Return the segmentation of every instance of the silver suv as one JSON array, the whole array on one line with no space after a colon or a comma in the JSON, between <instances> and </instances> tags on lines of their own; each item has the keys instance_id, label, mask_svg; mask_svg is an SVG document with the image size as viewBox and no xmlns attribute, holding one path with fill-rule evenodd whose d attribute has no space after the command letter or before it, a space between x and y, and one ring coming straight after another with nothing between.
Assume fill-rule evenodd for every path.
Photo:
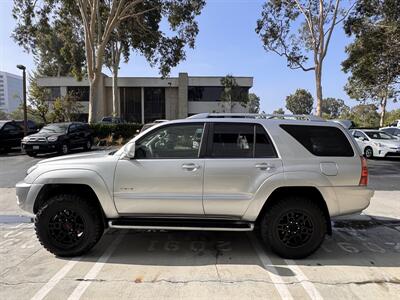
<instances>
[{"instance_id":1,"label":"silver suv","mask_svg":"<svg viewBox=\"0 0 400 300\"><path fill-rule=\"evenodd\" d=\"M366 163L352 137L339 124L305 116L284 116L220 114L200 114L187 119L160 123L138 135L118 151L85 153L43 160L28 170L26 178L16 186L18 204L24 210L36 214L35 227L39 240L48 251L60 256L71 256L84 254L97 243L106 228L182 230L246 231L258 230L264 242L283 258L300 258L310 255L320 246L326 234L331 234L331 217L359 212L367 207L374 192L367 189L368 173Z\"/></svg>"}]
</instances>

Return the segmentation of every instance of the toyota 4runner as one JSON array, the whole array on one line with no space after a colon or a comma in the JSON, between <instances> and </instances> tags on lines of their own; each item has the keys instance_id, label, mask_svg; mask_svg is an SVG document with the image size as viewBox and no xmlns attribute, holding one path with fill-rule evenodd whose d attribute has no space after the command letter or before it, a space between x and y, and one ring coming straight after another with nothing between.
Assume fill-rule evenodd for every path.
<instances>
[{"instance_id":1,"label":"toyota 4runner","mask_svg":"<svg viewBox=\"0 0 400 300\"><path fill-rule=\"evenodd\" d=\"M339 124L308 116L298 116L237 114L199 114L186 119L160 123L139 134L118 151L85 153L43 160L29 169L24 180L16 185L17 201L21 208L35 215L35 228L39 240L47 250L59 256L72 256L84 254L98 242L106 228L166 230L249 231L256 229L263 240L276 253L285 258L300 258L310 255L320 246L326 234L331 234L331 217L360 212L368 206L373 192L367 188L368 174L366 162L350 134Z\"/></svg>"}]
</instances>

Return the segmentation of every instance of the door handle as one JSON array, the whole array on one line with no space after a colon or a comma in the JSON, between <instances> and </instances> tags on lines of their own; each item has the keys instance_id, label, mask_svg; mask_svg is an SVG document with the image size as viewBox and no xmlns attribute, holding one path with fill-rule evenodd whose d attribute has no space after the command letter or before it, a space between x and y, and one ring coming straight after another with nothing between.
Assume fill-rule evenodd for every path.
<instances>
[{"instance_id":1,"label":"door handle","mask_svg":"<svg viewBox=\"0 0 400 300\"><path fill-rule=\"evenodd\" d=\"M255 167L261 170L264 170L269 171L275 169L275 166L267 163L259 163L255 165Z\"/></svg>"},{"instance_id":2,"label":"door handle","mask_svg":"<svg viewBox=\"0 0 400 300\"><path fill-rule=\"evenodd\" d=\"M200 167L199 165L192 163L187 163L189 164L184 164L182 165L182 169L188 171L195 171L199 169Z\"/></svg>"}]
</instances>

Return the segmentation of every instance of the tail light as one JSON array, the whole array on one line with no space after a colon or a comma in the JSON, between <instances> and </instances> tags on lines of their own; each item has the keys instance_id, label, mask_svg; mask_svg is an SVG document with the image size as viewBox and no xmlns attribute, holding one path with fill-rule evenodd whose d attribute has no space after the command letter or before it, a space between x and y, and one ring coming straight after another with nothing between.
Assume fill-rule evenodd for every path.
<instances>
[{"instance_id":1,"label":"tail light","mask_svg":"<svg viewBox=\"0 0 400 300\"><path fill-rule=\"evenodd\" d=\"M361 156L361 175L359 183L360 186L366 186L368 183L368 174L367 161L365 157Z\"/></svg>"}]
</instances>

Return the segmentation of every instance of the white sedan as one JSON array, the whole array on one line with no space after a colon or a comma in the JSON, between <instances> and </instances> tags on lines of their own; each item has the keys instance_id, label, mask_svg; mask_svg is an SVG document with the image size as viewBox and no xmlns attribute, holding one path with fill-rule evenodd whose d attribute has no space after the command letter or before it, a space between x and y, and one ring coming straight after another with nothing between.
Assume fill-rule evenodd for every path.
<instances>
[{"instance_id":1,"label":"white sedan","mask_svg":"<svg viewBox=\"0 0 400 300\"><path fill-rule=\"evenodd\" d=\"M382 131L378 130L363 130L355 129L350 131L361 150L367 158L377 157L396 156L400 157L400 141L396 140L393 136L389 135Z\"/></svg>"}]
</instances>

